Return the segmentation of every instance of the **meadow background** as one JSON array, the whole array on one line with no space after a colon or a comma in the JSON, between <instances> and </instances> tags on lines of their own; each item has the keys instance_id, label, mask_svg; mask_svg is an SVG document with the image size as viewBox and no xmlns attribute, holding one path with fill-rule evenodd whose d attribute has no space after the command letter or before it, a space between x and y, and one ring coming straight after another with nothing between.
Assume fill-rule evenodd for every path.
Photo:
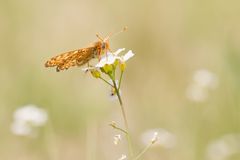
<instances>
[{"instance_id":1,"label":"meadow background","mask_svg":"<svg viewBox=\"0 0 240 160\"><path fill-rule=\"evenodd\" d=\"M79 0L45 0L37 1L23 0L19 1L13 0L0 0L0 7L0 110L0 160L43 160L104 160L116 159L127 153L124 141L116 147L113 143L113 137L117 132L107 125L113 120L122 125L122 118L118 102L109 100L109 88L103 83L82 72L81 68L74 68L58 73L53 69L45 68L43 63L51 57L59 53L83 47L96 40L96 33L104 36L128 26L128 31L120 34L112 39L110 43L112 50L122 48L131 49L136 55L127 64L127 68L123 77L122 92L136 153L144 147L141 138L143 133L152 129L161 128L166 130L175 137L173 146L156 145L147 152L142 159L163 160L226 160L240 160L240 154L240 52L240 1L208 0L145 0L133 1L91 0L87 1ZM48 114L47 124L39 128L37 136L33 137L15 135L11 130L11 125L13 121L13 114L16 109L29 104L33 104L45 110ZM192 98L186 94L196 72L203 69L215 76L215 87L207 90L205 97Z\"/></svg>"}]
</instances>

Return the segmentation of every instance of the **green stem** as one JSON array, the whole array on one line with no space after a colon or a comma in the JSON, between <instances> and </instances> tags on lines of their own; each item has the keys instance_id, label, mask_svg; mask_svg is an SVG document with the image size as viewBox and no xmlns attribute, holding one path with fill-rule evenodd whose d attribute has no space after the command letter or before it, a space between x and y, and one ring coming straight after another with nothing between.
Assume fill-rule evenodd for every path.
<instances>
[{"instance_id":1,"label":"green stem","mask_svg":"<svg viewBox=\"0 0 240 160\"><path fill-rule=\"evenodd\" d=\"M120 94L119 89L117 86L116 81L112 79L114 89L115 89L119 102L122 110L122 112L124 119L127 130L128 129L128 125L125 112L122 101Z\"/></svg>"},{"instance_id":2,"label":"green stem","mask_svg":"<svg viewBox=\"0 0 240 160\"><path fill-rule=\"evenodd\" d=\"M116 82L113 78L112 80L113 84L115 90L120 104L123 117L126 129L127 135L126 133L126 137L128 144L129 155L130 159L132 158L133 154L133 152L131 140L129 133L129 129L127 120L125 110L123 106L122 100L120 94L119 89L116 84Z\"/></svg>"},{"instance_id":3,"label":"green stem","mask_svg":"<svg viewBox=\"0 0 240 160\"><path fill-rule=\"evenodd\" d=\"M101 77L99 77L99 78L112 87L115 87L113 85L103 78Z\"/></svg>"},{"instance_id":4,"label":"green stem","mask_svg":"<svg viewBox=\"0 0 240 160\"><path fill-rule=\"evenodd\" d=\"M112 124L109 125L111 126L115 129L119 130L127 135L129 133L123 129Z\"/></svg>"},{"instance_id":5,"label":"green stem","mask_svg":"<svg viewBox=\"0 0 240 160\"><path fill-rule=\"evenodd\" d=\"M118 92L121 86L122 79L123 75L123 71L121 71L119 82Z\"/></svg>"}]
</instances>

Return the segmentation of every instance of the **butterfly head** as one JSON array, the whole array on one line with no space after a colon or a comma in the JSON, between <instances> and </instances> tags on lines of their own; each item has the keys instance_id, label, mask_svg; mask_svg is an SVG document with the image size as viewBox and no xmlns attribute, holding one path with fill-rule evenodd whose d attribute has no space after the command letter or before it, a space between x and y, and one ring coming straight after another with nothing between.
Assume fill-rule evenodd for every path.
<instances>
[{"instance_id":1,"label":"butterfly head","mask_svg":"<svg viewBox=\"0 0 240 160\"><path fill-rule=\"evenodd\" d=\"M101 52L104 53L110 50L109 40L109 36L103 39L104 38L102 38L97 34L95 35L98 37L99 41L98 43L101 45L98 47L102 48L99 50L103 51Z\"/></svg>"},{"instance_id":2,"label":"butterfly head","mask_svg":"<svg viewBox=\"0 0 240 160\"><path fill-rule=\"evenodd\" d=\"M104 39L101 46L102 50L109 50L109 46L110 48L109 43L109 38L108 37Z\"/></svg>"},{"instance_id":3,"label":"butterfly head","mask_svg":"<svg viewBox=\"0 0 240 160\"><path fill-rule=\"evenodd\" d=\"M109 51L110 50L109 39L117 35L122 32L126 31L127 29L127 27L124 27L122 30L113 34L110 33L107 37L103 39L104 38L101 38L97 33L96 35L100 41L101 43L101 50L105 51Z\"/></svg>"}]
</instances>

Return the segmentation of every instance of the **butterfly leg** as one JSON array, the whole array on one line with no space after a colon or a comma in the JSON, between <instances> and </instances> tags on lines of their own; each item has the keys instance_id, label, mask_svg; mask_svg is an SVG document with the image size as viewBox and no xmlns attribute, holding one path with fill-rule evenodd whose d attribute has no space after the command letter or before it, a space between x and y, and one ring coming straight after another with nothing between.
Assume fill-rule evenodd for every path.
<instances>
[{"instance_id":1,"label":"butterfly leg","mask_svg":"<svg viewBox=\"0 0 240 160\"><path fill-rule=\"evenodd\" d=\"M105 49L106 58L108 61L108 50L113 56L113 53L111 49L109 48L107 49Z\"/></svg>"},{"instance_id":2,"label":"butterfly leg","mask_svg":"<svg viewBox=\"0 0 240 160\"><path fill-rule=\"evenodd\" d=\"M102 50L98 50L100 51L97 51L97 56L99 62L101 58L101 54Z\"/></svg>"},{"instance_id":3,"label":"butterfly leg","mask_svg":"<svg viewBox=\"0 0 240 160\"><path fill-rule=\"evenodd\" d=\"M106 58L107 62L108 61L108 57L107 50L105 50Z\"/></svg>"},{"instance_id":4,"label":"butterfly leg","mask_svg":"<svg viewBox=\"0 0 240 160\"><path fill-rule=\"evenodd\" d=\"M87 69L85 70L85 74L86 73L92 69L90 68L94 68L94 66L90 65L88 61L87 64Z\"/></svg>"},{"instance_id":5,"label":"butterfly leg","mask_svg":"<svg viewBox=\"0 0 240 160\"><path fill-rule=\"evenodd\" d=\"M90 68L91 64L90 66L89 62L87 62L87 68Z\"/></svg>"},{"instance_id":6,"label":"butterfly leg","mask_svg":"<svg viewBox=\"0 0 240 160\"><path fill-rule=\"evenodd\" d=\"M107 62L108 60L108 50L109 50L111 54L111 50L110 49L106 49L104 50L105 52Z\"/></svg>"}]
</instances>

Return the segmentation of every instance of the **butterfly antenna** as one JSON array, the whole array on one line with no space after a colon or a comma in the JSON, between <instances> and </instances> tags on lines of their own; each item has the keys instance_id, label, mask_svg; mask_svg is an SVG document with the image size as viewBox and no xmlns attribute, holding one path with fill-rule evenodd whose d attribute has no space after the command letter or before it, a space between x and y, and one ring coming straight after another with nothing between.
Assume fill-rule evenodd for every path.
<instances>
[{"instance_id":1,"label":"butterfly antenna","mask_svg":"<svg viewBox=\"0 0 240 160\"><path fill-rule=\"evenodd\" d=\"M105 41L98 35L100 34L96 33L97 38L101 40L101 41Z\"/></svg>"},{"instance_id":2,"label":"butterfly antenna","mask_svg":"<svg viewBox=\"0 0 240 160\"><path fill-rule=\"evenodd\" d=\"M106 37L105 40L108 40L113 37L121 33L126 31L127 29L126 25L123 29L118 32L114 33L115 34L110 33L109 36Z\"/></svg>"}]
</instances>

